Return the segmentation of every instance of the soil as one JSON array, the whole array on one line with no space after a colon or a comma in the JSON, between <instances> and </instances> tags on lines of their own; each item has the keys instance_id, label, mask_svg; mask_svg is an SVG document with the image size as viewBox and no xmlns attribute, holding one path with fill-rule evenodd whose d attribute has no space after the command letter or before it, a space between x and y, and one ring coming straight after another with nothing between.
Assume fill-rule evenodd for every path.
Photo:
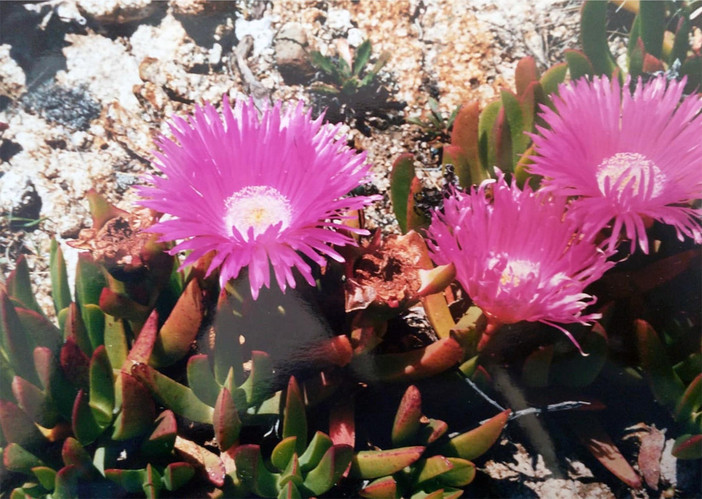
<instances>
[{"instance_id":1,"label":"soil","mask_svg":"<svg viewBox=\"0 0 702 499\"><path fill-rule=\"evenodd\" d=\"M521 57L532 55L541 69L561 60L563 49L578 47L578 0L453 1L449 0L252 0L209 2L202 0L49 0L35 3L0 1L0 276L7 275L20 255L26 256L40 304L51 314L48 268L50 238L59 240L71 269L78 250L65 244L92 226L86 194L92 188L129 213L134 210L135 194L131 188L150 167L155 136L168 132L167 117L187 114L196 103L252 95L257 102L302 99L319 109L325 102L309 88L322 77L310 66L307 54L314 49L326 55L355 50L366 38L372 42L372 62L387 51L389 59L378 77L390 100L370 102L383 112L351 115L351 123L341 127L355 147L367 151L372 168L371 188L384 195L384 201L366 213L368 225L388 233L399 232L387 196L390 169L397 155L411 151L417 158L418 175L430 184L439 185L442 177L432 142L420 128L404 120L428 115L430 98L436 99L446 117L461 103L477 99L483 107L499 94L500 87L513 87L514 68ZM503 440L496 455L502 457L480 465L493 482L491 490L504 496L583 497L611 497L623 493L616 479L595 479L607 471L590 469L594 461L568 460L566 473L550 469L539 451ZM675 466L662 469L664 483L676 486ZM669 440L663 452L671 460ZM637 498L646 493L628 491Z\"/></svg>"}]
</instances>

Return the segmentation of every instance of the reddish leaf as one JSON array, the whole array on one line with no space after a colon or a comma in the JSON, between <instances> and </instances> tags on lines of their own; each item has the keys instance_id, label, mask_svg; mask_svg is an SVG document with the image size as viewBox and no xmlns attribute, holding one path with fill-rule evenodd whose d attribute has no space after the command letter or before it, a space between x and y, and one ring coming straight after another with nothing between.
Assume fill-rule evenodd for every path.
<instances>
[{"instance_id":1,"label":"reddish leaf","mask_svg":"<svg viewBox=\"0 0 702 499\"><path fill-rule=\"evenodd\" d=\"M515 71L515 82L517 94L521 96L530 84L539 80L539 73L534 58L530 56L526 56L518 61Z\"/></svg>"},{"instance_id":2,"label":"reddish leaf","mask_svg":"<svg viewBox=\"0 0 702 499\"><path fill-rule=\"evenodd\" d=\"M632 488L639 489L642 487L642 482L639 476L624 457L596 418L580 412L576 417L569 418L567 421L573 428L579 439L587 448L597 460L622 481Z\"/></svg>"},{"instance_id":3,"label":"reddish leaf","mask_svg":"<svg viewBox=\"0 0 702 499\"><path fill-rule=\"evenodd\" d=\"M407 388L396 413L392 430L392 435L391 440L394 446L399 446L406 445L411 443L420 427L420 419L422 418L421 401L421 394L416 386L412 385Z\"/></svg>"},{"instance_id":4,"label":"reddish leaf","mask_svg":"<svg viewBox=\"0 0 702 499\"><path fill-rule=\"evenodd\" d=\"M138 363L147 363L151 355L158 333L158 311L154 309L141 329L137 338L129 353L125 365L121 368L128 373L132 365Z\"/></svg>"}]
</instances>

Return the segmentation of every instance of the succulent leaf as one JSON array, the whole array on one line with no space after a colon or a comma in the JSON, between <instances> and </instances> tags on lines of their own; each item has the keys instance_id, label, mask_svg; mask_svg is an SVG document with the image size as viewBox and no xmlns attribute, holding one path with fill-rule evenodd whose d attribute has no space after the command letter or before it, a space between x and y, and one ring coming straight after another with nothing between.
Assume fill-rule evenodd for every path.
<instances>
[{"instance_id":1,"label":"succulent leaf","mask_svg":"<svg viewBox=\"0 0 702 499\"><path fill-rule=\"evenodd\" d=\"M131 370L132 374L148 388L156 399L162 404L177 414L196 422L207 423L211 423L214 411L214 409L200 401L190 388L176 382L147 365L142 363L138 363L133 365Z\"/></svg>"},{"instance_id":2,"label":"succulent leaf","mask_svg":"<svg viewBox=\"0 0 702 499\"><path fill-rule=\"evenodd\" d=\"M421 425L420 420L423 415L421 409L421 394L416 386L411 385L406 390L400 403L393 422L391 441L394 446L401 446L413 443L414 438Z\"/></svg>"},{"instance_id":3,"label":"succulent leaf","mask_svg":"<svg viewBox=\"0 0 702 499\"><path fill-rule=\"evenodd\" d=\"M96 421L100 427L104 428L112 421L115 398L114 382L112 368L105 346L101 344L94 352L90 362L89 372L90 380L90 392L89 405L92 411Z\"/></svg>"},{"instance_id":4,"label":"succulent leaf","mask_svg":"<svg viewBox=\"0 0 702 499\"><path fill-rule=\"evenodd\" d=\"M296 451L299 456L305 451L305 447L307 440L307 420L304 401L300 388L294 376L289 379L286 395L286 400L283 417L283 438L287 438L292 436L297 437Z\"/></svg>"},{"instance_id":5,"label":"succulent leaf","mask_svg":"<svg viewBox=\"0 0 702 499\"><path fill-rule=\"evenodd\" d=\"M327 435L321 432L317 431L302 455L299 458L300 467L303 472L307 472L316 467L326 453L333 445L331 438Z\"/></svg>"},{"instance_id":6,"label":"succulent leaf","mask_svg":"<svg viewBox=\"0 0 702 499\"><path fill-rule=\"evenodd\" d=\"M316 495L322 494L330 489L336 484L348 467L353 457L353 448L346 445L334 445L326 452L317 466L308 473L303 482L303 487Z\"/></svg>"},{"instance_id":7,"label":"succulent leaf","mask_svg":"<svg viewBox=\"0 0 702 499\"><path fill-rule=\"evenodd\" d=\"M393 211L398 222L400 229L403 234L408 231L407 221L408 215L408 202L412 180L415 176L414 161L414 156L409 153L403 153L395 159L390 176L390 194Z\"/></svg>"},{"instance_id":8,"label":"succulent leaf","mask_svg":"<svg viewBox=\"0 0 702 499\"><path fill-rule=\"evenodd\" d=\"M226 450L233 446L238 439L241 426L241 422L235 405L230 392L227 388L222 388L214 406L213 421L215 436L221 450Z\"/></svg>"},{"instance_id":9,"label":"succulent leaf","mask_svg":"<svg viewBox=\"0 0 702 499\"><path fill-rule=\"evenodd\" d=\"M164 410L155 421L156 427L147 439L141 444L141 450L147 457L160 457L167 456L172 450L175 443L177 432L177 423L173 412L169 410Z\"/></svg>"},{"instance_id":10,"label":"succulent leaf","mask_svg":"<svg viewBox=\"0 0 702 499\"><path fill-rule=\"evenodd\" d=\"M31 286L31 282L28 265L24 256L20 255L15 264L15 269L11 272L6 281L7 291L10 297L20 302L24 308L31 310L43 316L43 311L37 302Z\"/></svg>"},{"instance_id":11,"label":"succulent leaf","mask_svg":"<svg viewBox=\"0 0 702 499\"><path fill-rule=\"evenodd\" d=\"M183 462L174 462L167 465L164 471L162 479L167 490L172 491L177 490L187 483L194 476L195 472L194 468L190 464Z\"/></svg>"},{"instance_id":12,"label":"succulent leaf","mask_svg":"<svg viewBox=\"0 0 702 499\"><path fill-rule=\"evenodd\" d=\"M50 273L52 293L52 298L54 305L55 312L58 314L62 310L69 306L72 300L67 274L66 266L62 251L58 242L52 237L50 249Z\"/></svg>"},{"instance_id":13,"label":"succulent leaf","mask_svg":"<svg viewBox=\"0 0 702 499\"><path fill-rule=\"evenodd\" d=\"M617 67L608 45L608 41L606 29L607 3L598 1L588 0L583 4L581 12L581 38L583 49L591 62L595 72L599 75L612 75Z\"/></svg>"},{"instance_id":14,"label":"succulent leaf","mask_svg":"<svg viewBox=\"0 0 702 499\"><path fill-rule=\"evenodd\" d=\"M30 337L24 329L13 305L9 297L4 288L0 285L0 332L2 332L2 342L1 344L5 351L10 364L16 374L29 381L35 384L39 383L33 364L26 361L31 358L34 346L31 344Z\"/></svg>"},{"instance_id":15,"label":"succulent leaf","mask_svg":"<svg viewBox=\"0 0 702 499\"><path fill-rule=\"evenodd\" d=\"M158 367L168 366L181 359L189 350L198 333L203 316L203 308L202 293L197 279L192 279L188 285L159 331L152 355L152 363Z\"/></svg>"},{"instance_id":16,"label":"succulent leaf","mask_svg":"<svg viewBox=\"0 0 702 499\"><path fill-rule=\"evenodd\" d=\"M378 478L359 491L359 496L369 499L395 499L399 498L397 488L397 482L391 475L386 477Z\"/></svg>"},{"instance_id":17,"label":"succulent leaf","mask_svg":"<svg viewBox=\"0 0 702 499\"><path fill-rule=\"evenodd\" d=\"M686 434L676 438L672 452L672 454L679 459L702 459L702 434Z\"/></svg>"},{"instance_id":18,"label":"succulent leaf","mask_svg":"<svg viewBox=\"0 0 702 499\"><path fill-rule=\"evenodd\" d=\"M2 454L3 466L10 471L19 472L27 474L35 467L46 466L37 456L26 450L20 445L16 443L11 443L3 449Z\"/></svg>"},{"instance_id":19,"label":"succulent leaf","mask_svg":"<svg viewBox=\"0 0 702 499\"><path fill-rule=\"evenodd\" d=\"M187 376L188 384L198 398L206 404L214 407L220 392L220 386L216 381L211 369L208 356L203 354L198 354L190 357L187 364Z\"/></svg>"},{"instance_id":20,"label":"succulent leaf","mask_svg":"<svg viewBox=\"0 0 702 499\"><path fill-rule=\"evenodd\" d=\"M120 370L116 385L116 400L120 402L116 405L122 408L114 421L112 437L115 440L126 440L145 433L151 426L155 417L156 411L154 402L147 388L133 376Z\"/></svg>"},{"instance_id":21,"label":"succulent leaf","mask_svg":"<svg viewBox=\"0 0 702 499\"><path fill-rule=\"evenodd\" d=\"M448 456L453 456L468 460L472 460L484 454L497 440L506 424L512 411L508 409L493 417L478 427L465 433L452 438L445 446L440 449L440 452Z\"/></svg>"},{"instance_id":22,"label":"succulent leaf","mask_svg":"<svg viewBox=\"0 0 702 499\"><path fill-rule=\"evenodd\" d=\"M282 470L286 468L293 457L296 453L296 443L297 437L291 436L280 441L274 448L271 454L271 462L275 468Z\"/></svg>"},{"instance_id":23,"label":"succulent leaf","mask_svg":"<svg viewBox=\"0 0 702 499\"><path fill-rule=\"evenodd\" d=\"M595 71L590 60L583 52L575 49L568 49L564 51L564 56L566 60L572 81L574 80L594 74Z\"/></svg>"},{"instance_id":24,"label":"succulent leaf","mask_svg":"<svg viewBox=\"0 0 702 499\"><path fill-rule=\"evenodd\" d=\"M371 479L391 475L399 471L417 461L421 456L425 449L422 445L385 450L360 451L353 457L351 472L355 475L365 479Z\"/></svg>"}]
</instances>

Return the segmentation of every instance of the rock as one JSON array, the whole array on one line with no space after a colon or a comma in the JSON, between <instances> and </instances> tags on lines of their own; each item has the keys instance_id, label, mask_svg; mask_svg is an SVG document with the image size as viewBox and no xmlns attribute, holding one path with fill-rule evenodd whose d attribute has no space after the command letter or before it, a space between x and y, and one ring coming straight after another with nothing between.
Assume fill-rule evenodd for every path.
<instances>
[{"instance_id":1,"label":"rock","mask_svg":"<svg viewBox=\"0 0 702 499\"><path fill-rule=\"evenodd\" d=\"M0 210L2 213L21 220L11 220L10 225L13 228L25 228L29 230L36 228L36 225L29 226L25 225L30 221L39 219L42 206L42 201L32 181L26 176L14 170L11 170L0 178Z\"/></svg>"},{"instance_id":2,"label":"rock","mask_svg":"<svg viewBox=\"0 0 702 499\"><path fill-rule=\"evenodd\" d=\"M247 20L240 18L235 21L235 34L237 39L241 40L248 35L252 36L253 40L253 48L252 57L257 57L262 55L265 50L271 47L274 35L272 28L272 19L269 17L264 17L259 19Z\"/></svg>"},{"instance_id":3,"label":"rock","mask_svg":"<svg viewBox=\"0 0 702 499\"><path fill-rule=\"evenodd\" d=\"M156 11L158 2L154 2L151 0L78 0L78 9L87 17L104 24L120 24L142 20L148 17Z\"/></svg>"},{"instance_id":4,"label":"rock","mask_svg":"<svg viewBox=\"0 0 702 499\"><path fill-rule=\"evenodd\" d=\"M64 125L74 130L86 130L89 126L91 121L99 116L101 107L88 93L84 85L71 88L67 88L48 81L23 96L21 102L27 109L37 113L47 120Z\"/></svg>"},{"instance_id":5,"label":"rock","mask_svg":"<svg viewBox=\"0 0 702 499\"><path fill-rule=\"evenodd\" d=\"M11 45L3 43L0 47L0 95L6 96L12 99L16 99L25 92L25 74L21 68L10 56Z\"/></svg>"},{"instance_id":6,"label":"rock","mask_svg":"<svg viewBox=\"0 0 702 499\"><path fill-rule=\"evenodd\" d=\"M329 9L327 16L326 25L329 29L333 30L345 35L353 26L351 22L351 15L349 11L344 9Z\"/></svg>"},{"instance_id":7,"label":"rock","mask_svg":"<svg viewBox=\"0 0 702 499\"><path fill-rule=\"evenodd\" d=\"M276 64L281 75L287 84L300 84L308 82L314 73L314 68L311 64L306 48L308 44L307 40L307 36L301 24L295 22L291 22L284 25L280 30L276 38L275 49L275 58Z\"/></svg>"}]
</instances>

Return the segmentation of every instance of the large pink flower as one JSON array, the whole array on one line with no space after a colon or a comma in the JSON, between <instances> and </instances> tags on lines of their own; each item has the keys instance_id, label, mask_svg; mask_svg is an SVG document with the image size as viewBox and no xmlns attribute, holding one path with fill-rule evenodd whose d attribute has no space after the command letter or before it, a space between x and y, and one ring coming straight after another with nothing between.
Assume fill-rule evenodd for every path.
<instances>
[{"instance_id":1,"label":"large pink flower","mask_svg":"<svg viewBox=\"0 0 702 499\"><path fill-rule=\"evenodd\" d=\"M555 327L564 332L577 345L569 332L553 323L586 323L600 317L598 313L583 314L583 309L595 302L595 298L583 292L586 286L599 278L614 263L606 261L608 254L601 250L588 238L583 238L574 219L565 215L566 199L535 193L527 186L523 191L513 184L509 185L498 169L498 180L484 182L469 193L458 192L444 202L443 212L435 212L428 234L428 245L435 262L439 264L454 263L456 270L456 278L473 301L487 317L490 331L501 325L522 321L541 322Z\"/></svg>"},{"instance_id":2,"label":"large pink flower","mask_svg":"<svg viewBox=\"0 0 702 499\"><path fill-rule=\"evenodd\" d=\"M609 247L615 246L623 227L634 251L636 240L643 251L649 252L645 220L655 219L674 226L680 240L685 235L702 244L701 212L690 207L690 202L702 196L702 101L698 95L690 95L680 102L685 82L669 82L662 75L647 83L638 82L633 93L621 89L619 83L603 77L589 81L583 79L560 87L559 96L554 98L555 110L544 108L541 114L548 128L537 127L540 134L533 134L536 154L529 168L531 172L545 177L543 185L546 190L563 195L580 197L573 209L586 220L591 230L597 231L612 223Z\"/></svg>"},{"instance_id":3,"label":"large pink flower","mask_svg":"<svg viewBox=\"0 0 702 499\"><path fill-rule=\"evenodd\" d=\"M151 184L140 188L141 204L171 216L152 227L152 231L161 234L161 241L181 240L171 252L190 250L182 265L186 266L211 251L216 252L207 273L220 267L220 283L224 284L247 266L252 295L256 299L261 286L269 287L271 266L280 290L296 286L292 270L296 268L309 284L314 284L310 266L301 255L323 266L327 256L338 261L344 260L332 246L354 244L350 229L335 230L346 212L362 208L376 199L368 196L349 197L345 196L363 181L369 170L364 154L356 154L337 136L339 128L322 124L322 117L312 121L309 112L304 111L302 102L282 110L280 103L259 113L252 101L237 101L233 109L225 97L220 115L210 103L197 108L190 119L175 118L170 126L175 139L160 137L154 164L164 175L148 177Z\"/></svg>"}]
</instances>

